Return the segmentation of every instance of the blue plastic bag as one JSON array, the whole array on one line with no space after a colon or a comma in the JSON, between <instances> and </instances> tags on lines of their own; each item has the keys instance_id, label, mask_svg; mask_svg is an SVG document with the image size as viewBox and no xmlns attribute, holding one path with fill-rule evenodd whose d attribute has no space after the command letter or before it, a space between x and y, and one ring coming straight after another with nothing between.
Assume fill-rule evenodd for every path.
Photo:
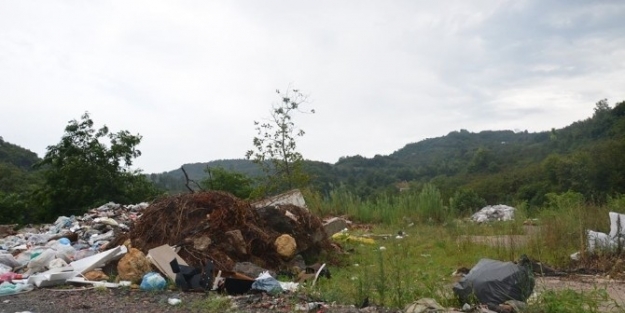
<instances>
[{"instance_id":1,"label":"blue plastic bag","mask_svg":"<svg viewBox=\"0 0 625 313\"><path fill-rule=\"evenodd\" d=\"M145 291L164 290L166 287L166 281L160 274L153 272L149 272L143 276L142 281L140 285L140 289Z\"/></svg>"}]
</instances>

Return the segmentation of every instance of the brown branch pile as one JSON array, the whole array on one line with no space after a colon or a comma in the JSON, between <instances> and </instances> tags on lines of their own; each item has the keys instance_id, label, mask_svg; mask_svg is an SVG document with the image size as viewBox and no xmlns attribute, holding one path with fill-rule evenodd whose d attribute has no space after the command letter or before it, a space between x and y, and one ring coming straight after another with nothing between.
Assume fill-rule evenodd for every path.
<instances>
[{"instance_id":1,"label":"brown branch pile","mask_svg":"<svg viewBox=\"0 0 625 313\"><path fill-rule=\"evenodd\" d=\"M303 208L289 205L256 209L251 207L248 203L228 193L209 191L167 197L156 201L149 206L141 217L131 229L129 235L133 247L140 249L146 254L149 249L165 244L182 247L178 254L192 266L204 266L209 260L213 261L218 269L231 270L236 262L249 261L266 268L277 270L288 261L279 256L274 245L276 238L283 234L289 234L296 240L298 253L307 254L317 254L330 247L329 241L326 239L320 219ZM232 238L232 232L242 234L244 244L237 247ZM210 238L208 248L196 245L196 242Z\"/></svg>"}]
</instances>

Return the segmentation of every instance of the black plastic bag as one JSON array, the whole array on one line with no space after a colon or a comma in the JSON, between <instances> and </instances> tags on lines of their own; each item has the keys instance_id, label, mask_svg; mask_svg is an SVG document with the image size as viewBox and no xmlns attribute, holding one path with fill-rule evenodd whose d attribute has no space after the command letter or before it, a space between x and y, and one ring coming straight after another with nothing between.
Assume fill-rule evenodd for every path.
<instances>
[{"instance_id":1,"label":"black plastic bag","mask_svg":"<svg viewBox=\"0 0 625 313\"><path fill-rule=\"evenodd\" d=\"M172 270L176 275L175 282L178 287L183 291L187 291L191 290L196 291L204 291L212 289L212 282L213 278L212 276L213 266L212 262L208 262L203 272L199 269L184 265L180 265L175 258L170 263Z\"/></svg>"},{"instance_id":2,"label":"black plastic bag","mask_svg":"<svg viewBox=\"0 0 625 313\"><path fill-rule=\"evenodd\" d=\"M533 292L535 283L532 271L529 267L529 260L522 258L522 261L518 264L511 262L504 262L488 259L482 259L473 267L467 275L454 285L453 291L463 303L472 303L476 301L482 304L487 304L489 307L501 304L508 300L516 300L525 302Z\"/></svg>"}]
</instances>

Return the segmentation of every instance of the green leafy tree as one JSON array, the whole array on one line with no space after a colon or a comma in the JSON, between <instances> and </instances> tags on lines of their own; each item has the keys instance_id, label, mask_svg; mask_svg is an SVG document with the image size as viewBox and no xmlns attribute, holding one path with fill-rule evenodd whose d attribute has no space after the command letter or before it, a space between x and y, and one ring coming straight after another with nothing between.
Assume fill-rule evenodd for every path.
<instances>
[{"instance_id":1,"label":"green leafy tree","mask_svg":"<svg viewBox=\"0 0 625 313\"><path fill-rule=\"evenodd\" d=\"M68 123L61 141L56 145L48 146L46 155L36 166L44 170L44 186L39 195L45 209L42 217L52 217L62 214L78 214L91 207L111 201L118 203L130 203L144 201L156 195L157 191L151 183L137 170L130 170L133 160L142 154L137 148L142 138L139 134L133 135L125 130L112 134L106 125L97 130L93 128L94 123L87 112L81 117L81 121L73 120ZM103 143L104 139L108 139L109 144Z\"/></svg>"},{"instance_id":2,"label":"green leafy tree","mask_svg":"<svg viewBox=\"0 0 625 313\"><path fill-rule=\"evenodd\" d=\"M487 205L486 200L479 196L474 190L470 189L460 189L455 192L454 196L450 200L450 205L453 210L458 213L465 214L469 214L473 213Z\"/></svg>"},{"instance_id":3,"label":"green leafy tree","mask_svg":"<svg viewBox=\"0 0 625 313\"><path fill-rule=\"evenodd\" d=\"M201 187L208 190L212 190L227 191L240 198L245 199L249 198L253 190L253 180L249 177L241 173L233 171L229 171L221 167L216 167L212 168L208 167L204 171L209 175L200 182Z\"/></svg>"},{"instance_id":4,"label":"green leafy tree","mask_svg":"<svg viewBox=\"0 0 625 313\"><path fill-rule=\"evenodd\" d=\"M253 140L254 149L248 151L245 156L260 166L265 174L266 180L259 188L258 193L263 195L301 187L308 183L309 177L303 169L303 158L296 148L297 138L304 136L305 132L296 126L293 120L293 113L304 113L301 108L307 101L307 97L296 89L291 89L284 93L276 91L281 100L277 103L273 104L270 118L264 122L255 121L257 135ZM310 114L315 112L311 109Z\"/></svg>"}]
</instances>

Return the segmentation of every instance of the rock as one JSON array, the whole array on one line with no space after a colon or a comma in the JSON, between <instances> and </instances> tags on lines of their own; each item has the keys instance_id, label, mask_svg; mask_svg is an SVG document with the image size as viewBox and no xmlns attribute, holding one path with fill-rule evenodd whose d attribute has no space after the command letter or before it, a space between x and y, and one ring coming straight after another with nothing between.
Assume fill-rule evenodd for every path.
<instances>
[{"instance_id":1,"label":"rock","mask_svg":"<svg viewBox=\"0 0 625 313\"><path fill-rule=\"evenodd\" d=\"M348 223L345 219L338 217L334 217L324 222L323 226L326 234L328 235L326 236L331 236L339 232L348 227Z\"/></svg>"},{"instance_id":2,"label":"rock","mask_svg":"<svg viewBox=\"0 0 625 313\"><path fill-rule=\"evenodd\" d=\"M305 261L302 256L303 255L298 254L290 261L288 266L291 271L296 274L306 270L306 265Z\"/></svg>"},{"instance_id":3,"label":"rock","mask_svg":"<svg viewBox=\"0 0 625 313\"><path fill-rule=\"evenodd\" d=\"M287 234L283 234L276 239L274 243L276 250L281 257L288 259L292 258L295 254L297 247L295 239L291 236Z\"/></svg>"},{"instance_id":4,"label":"rock","mask_svg":"<svg viewBox=\"0 0 625 313\"><path fill-rule=\"evenodd\" d=\"M206 236L200 236L202 237L194 238L193 241L193 247L198 250L202 251L206 251L212 242L210 238ZM241 234L240 232L239 230L239 234ZM245 253L245 252L246 251L242 252ZM242 239L242 234L241 237Z\"/></svg>"},{"instance_id":5,"label":"rock","mask_svg":"<svg viewBox=\"0 0 625 313\"><path fill-rule=\"evenodd\" d=\"M107 281L109 278L105 273L99 270L94 270L84 274L85 279L91 281Z\"/></svg>"},{"instance_id":6,"label":"rock","mask_svg":"<svg viewBox=\"0 0 625 313\"><path fill-rule=\"evenodd\" d=\"M247 250L244 238L240 230L233 230L225 233L231 246L235 248L236 251L242 254L247 254Z\"/></svg>"},{"instance_id":7,"label":"rock","mask_svg":"<svg viewBox=\"0 0 625 313\"><path fill-rule=\"evenodd\" d=\"M139 250L135 248L131 248L128 253L121 258L117 266L118 274L120 280L126 280L130 281L134 283L140 283L142 279L145 274L151 271L151 266L144 253Z\"/></svg>"},{"instance_id":8,"label":"rock","mask_svg":"<svg viewBox=\"0 0 625 313\"><path fill-rule=\"evenodd\" d=\"M269 274L275 277L275 273L271 271L269 271L253 263L249 262L240 262L235 264L233 271L243 274L251 278L255 278L259 276L261 273L265 272L269 272Z\"/></svg>"}]
</instances>

